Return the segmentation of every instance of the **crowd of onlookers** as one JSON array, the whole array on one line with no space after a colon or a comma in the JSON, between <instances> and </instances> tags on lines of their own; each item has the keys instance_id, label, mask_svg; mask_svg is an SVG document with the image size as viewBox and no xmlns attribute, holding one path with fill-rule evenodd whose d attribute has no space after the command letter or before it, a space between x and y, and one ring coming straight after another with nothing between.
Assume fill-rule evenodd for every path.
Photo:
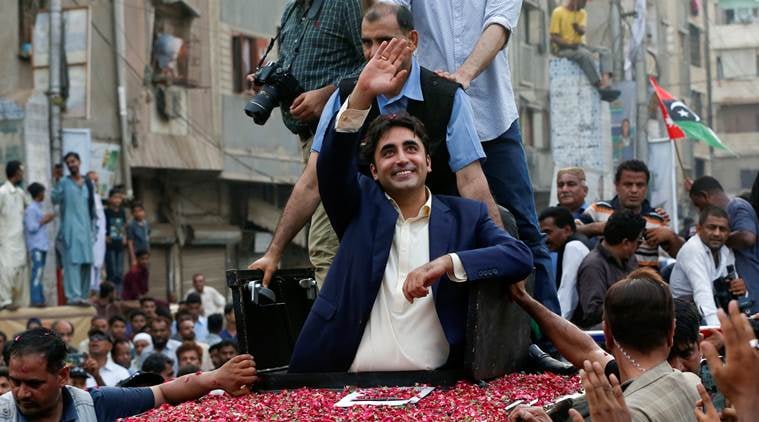
<instances>
[{"instance_id":1,"label":"crowd of onlookers","mask_svg":"<svg viewBox=\"0 0 759 422\"><path fill-rule=\"evenodd\" d=\"M25 192L22 187L25 169L20 161L9 161L5 166L6 181L0 188L0 294L0 308L14 311L23 306L43 307L58 304L57 299L46 297L44 289L44 279L58 276L44 272L49 256L55 256L56 269L62 271L65 304L89 307L89 297L98 291L101 281L106 280L112 283L119 298L134 300L148 292L150 242L150 229L143 204L135 199L130 202L131 218L127 219L124 203L124 190L118 186L110 189L105 205L98 191L99 181L97 173L91 171L82 176L79 172L80 158L76 152L69 152L64 159L69 172L65 177L61 166L55 166L51 199L57 210L48 209L45 202L47 188L39 182L30 183ZM59 228L51 245L48 226L57 219ZM124 262L128 260L128 268L124 270Z\"/></svg>"},{"instance_id":2,"label":"crowd of onlookers","mask_svg":"<svg viewBox=\"0 0 759 422\"><path fill-rule=\"evenodd\" d=\"M66 363L72 367L70 374L70 385L86 388L98 386L114 386L128 382L135 373L147 373L158 374L160 378L152 378L161 382L170 380L185 374L216 369L238 354L237 333L234 311L231 304L226 304L223 296L211 286L205 286L203 274L196 274L193 281L193 288L179 304L175 312L171 312L168 303L149 297L141 297L138 307L122 313L114 300L115 290L110 282L102 282L96 305L98 313L92 317L86 338L77 344L71 344L74 334L74 324L67 320L57 320L50 323L49 328L63 340L67 349ZM8 353L16 335L9 337L0 331L0 348L3 352L0 362L0 395L8 390L7 365L9 358ZM43 327L39 318L30 318L27 323L27 330Z\"/></svg>"}]
</instances>

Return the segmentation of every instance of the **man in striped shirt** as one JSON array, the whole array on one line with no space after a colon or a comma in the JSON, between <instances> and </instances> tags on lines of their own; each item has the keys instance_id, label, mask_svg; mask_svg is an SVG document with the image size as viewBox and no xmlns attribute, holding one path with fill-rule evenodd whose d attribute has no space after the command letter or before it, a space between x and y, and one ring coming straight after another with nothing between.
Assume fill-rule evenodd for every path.
<instances>
[{"instance_id":1,"label":"man in striped shirt","mask_svg":"<svg viewBox=\"0 0 759 422\"><path fill-rule=\"evenodd\" d=\"M644 235L645 241L641 243L635 253L639 266L652 268L658 270L659 247L671 257L675 257L685 241L669 228L669 217L663 209L653 209L646 198L650 174L646 164L638 160L623 161L618 167L615 176L615 187L617 194L611 201L602 201L596 202L586 209L580 220L583 224L577 227L578 232L589 237L602 236L604 228L609 217L617 210L627 209L643 217L646 223Z\"/></svg>"}]
</instances>

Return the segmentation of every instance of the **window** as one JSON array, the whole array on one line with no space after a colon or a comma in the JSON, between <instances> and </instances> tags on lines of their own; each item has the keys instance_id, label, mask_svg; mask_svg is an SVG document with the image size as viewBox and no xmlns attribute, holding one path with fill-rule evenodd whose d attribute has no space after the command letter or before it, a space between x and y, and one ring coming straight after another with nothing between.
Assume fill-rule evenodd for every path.
<instances>
[{"instance_id":1,"label":"window","mask_svg":"<svg viewBox=\"0 0 759 422\"><path fill-rule=\"evenodd\" d=\"M718 127L722 133L744 133L759 132L759 103L750 103L746 104L722 105L719 110L719 113L716 114L719 118L720 123Z\"/></svg>"},{"instance_id":2,"label":"window","mask_svg":"<svg viewBox=\"0 0 759 422\"><path fill-rule=\"evenodd\" d=\"M64 59L67 64L64 68L61 76L62 94L65 99L64 108L64 117L85 118L89 116L89 74L88 70L89 42L89 32L90 24L89 9L85 7L63 9L63 23ZM34 84L36 89L47 91L49 82L49 66L48 61L49 39L49 13L41 12L36 15L33 34L32 51L32 61Z\"/></svg>"},{"instance_id":3,"label":"window","mask_svg":"<svg viewBox=\"0 0 759 422\"><path fill-rule=\"evenodd\" d=\"M184 1L163 1L154 0L155 10L155 15L151 61L154 83L170 85L175 84L189 86L198 86L200 77L200 49L199 40L192 31L192 21L201 15Z\"/></svg>"},{"instance_id":4,"label":"window","mask_svg":"<svg viewBox=\"0 0 759 422\"><path fill-rule=\"evenodd\" d=\"M19 48L18 57L24 60L30 60L32 55L32 40L35 22L36 17L39 11L47 7L47 0L18 0L19 26Z\"/></svg>"},{"instance_id":5,"label":"window","mask_svg":"<svg viewBox=\"0 0 759 422\"><path fill-rule=\"evenodd\" d=\"M524 39L526 44L537 47L539 52L544 52L545 44L546 40L545 35L547 31L545 27L545 12L538 6L528 2L525 2L523 8Z\"/></svg>"},{"instance_id":6,"label":"window","mask_svg":"<svg viewBox=\"0 0 759 422\"><path fill-rule=\"evenodd\" d=\"M717 80L724 80L724 69L721 57L717 55L716 60L716 76ZM759 55L757 59L759 65Z\"/></svg>"},{"instance_id":7,"label":"window","mask_svg":"<svg viewBox=\"0 0 759 422\"><path fill-rule=\"evenodd\" d=\"M696 26L692 24L689 24L689 38L690 60L692 66L701 67L701 56L702 52L701 43L701 30Z\"/></svg>"},{"instance_id":8,"label":"window","mask_svg":"<svg viewBox=\"0 0 759 422\"><path fill-rule=\"evenodd\" d=\"M753 183L757 176L757 169L740 169L740 175L741 189L752 189Z\"/></svg>"},{"instance_id":9,"label":"window","mask_svg":"<svg viewBox=\"0 0 759 422\"><path fill-rule=\"evenodd\" d=\"M520 113L520 128L522 132L522 138L524 146L535 146L534 132L533 127L534 114L534 110L528 107L523 107Z\"/></svg>"},{"instance_id":10,"label":"window","mask_svg":"<svg viewBox=\"0 0 759 422\"><path fill-rule=\"evenodd\" d=\"M705 172L706 164L706 160L702 158L695 158L694 161L694 179L697 178L704 176L706 174Z\"/></svg>"},{"instance_id":11,"label":"window","mask_svg":"<svg viewBox=\"0 0 759 422\"><path fill-rule=\"evenodd\" d=\"M259 38L242 35L232 36L233 89L235 93L240 93L245 92L247 87L246 76L254 72L268 45L268 40L263 38Z\"/></svg>"},{"instance_id":12,"label":"window","mask_svg":"<svg viewBox=\"0 0 759 422\"><path fill-rule=\"evenodd\" d=\"M695 113L702 119L706 118L704 111L704 102L703 100L704 94L697 91L692 90L690 94L691 100L691 110Z\"/></svg>"}]
</instances>

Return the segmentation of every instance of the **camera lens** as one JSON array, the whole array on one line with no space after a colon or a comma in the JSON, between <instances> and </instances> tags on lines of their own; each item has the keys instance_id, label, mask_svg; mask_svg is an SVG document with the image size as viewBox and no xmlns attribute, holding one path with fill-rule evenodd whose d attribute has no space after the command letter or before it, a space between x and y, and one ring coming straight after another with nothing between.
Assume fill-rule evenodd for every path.
<instances>
[{"instance_id":1,"label":"camera lens","mask_svg":"<svg viewBox=\"0 0 759 422\"><path fill-rule=\"evenodd\" d=\"M260 92L252 98L250 100L244 109L245 112L248 116L253 118L255 123L259 125L264 125L269 118L273 109L278 105L278 100L277 91L275 87L271 85L264 85Z\"/></svg>"}]
</instances>

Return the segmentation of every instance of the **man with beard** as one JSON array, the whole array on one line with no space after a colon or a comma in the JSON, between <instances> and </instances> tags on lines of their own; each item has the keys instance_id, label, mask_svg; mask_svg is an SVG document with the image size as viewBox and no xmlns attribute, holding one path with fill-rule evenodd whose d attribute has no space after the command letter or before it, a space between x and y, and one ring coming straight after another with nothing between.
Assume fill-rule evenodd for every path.
<instances>
[{"instance_id":1,"label":"man with beard","mask_svg":"<svg viewBox=\"0 0 759 422\"><path fill-rule=\"evenodd\" d=\"M171 332L170 328L171 322L166 318L161 316L157 316L150 321L149 328L149 333L152 340L152 344L144 348L140 355L140 363L136 366L141 367L143 361L152 353L157 352L162 354L170 359L174 359L176 355L176 351L182 342L176 340L170 339ZM175 367L175 373L177 368Z\"/></svg>"},{"instance_id":2,"label":"man with beard","mask_svg":"<svg viewBox=\"0 0 759 422\"><path fill-rule=\"evenodd\" d=\"M89 292L91 277L91 269L93 262L93 247L95 236L94 232L96 217L94 210L93 188L91 182L80 174L80 156L74 152L69 152L64 156L64 160L69 170L69 175L63 178L62 171L58 170L54 173L54 185L51 197L54 204L60 205L61 223L58 237L62 242L61 254L63 262L65 296L68 304L82 306L88 306L87 297Z\"/></svg>"},{"instance_id":3,"label":"man with beard","mask_svg":"<svg viewBox=\"0 0 759 422\"><path fill-rule=\"evenodd\" d=\"M10 351L9 376L12 382L11 392L0 396L0 419L10 421L110 421L139 414L167 403L175 405L202 397L212 390L220 388L231 394L239 394L247 391L246 387L256 381L255 363L250 355L238 356L216 371L195 375L190 375L174 381L150 387L121 388L113 387L103 387L86 391L65 385L72 369L65 365L66 347L62 340L49 330L41 328L22 333L16 339Z\"/></svg>"},{"instance_id":4,"label":"man with beard","mask_svg":"<svg viewBox=\"0 0 759 422\"><path fill-rule=\"evenodd\" d=\"M26 272L27 267L26 252L26 245L24 235L24 210L28 202L24 190L20 186L23 179L24 171L23 165L18 161L9 161L6 166L6 181L0 188L0 310L7 309L13 311L17 310L21 304L25 305L29 302L28 295Z\"/></svg>"},{"instance_id":5,"label":"man with beard","mask_svg":"<svg viewBox=\"0 0 759 422\"><path fill-rule=\"evenodd\" d=\"M730 233L730 227L727 213L723 209L713 206L707 206L701 210L697 227L697 235L690 238L680 250L670 280L670 286L674 297L687 299L695 303L702 314L707 325L715 326L720 324L717 315L717 306L714 299L713 281L728 274L727 266L735 264L735 257L732 250L725 245ZM739 277L729 282L731 294L742 295L746 293L745 281Z\"/></svg>"}]
</instances>

